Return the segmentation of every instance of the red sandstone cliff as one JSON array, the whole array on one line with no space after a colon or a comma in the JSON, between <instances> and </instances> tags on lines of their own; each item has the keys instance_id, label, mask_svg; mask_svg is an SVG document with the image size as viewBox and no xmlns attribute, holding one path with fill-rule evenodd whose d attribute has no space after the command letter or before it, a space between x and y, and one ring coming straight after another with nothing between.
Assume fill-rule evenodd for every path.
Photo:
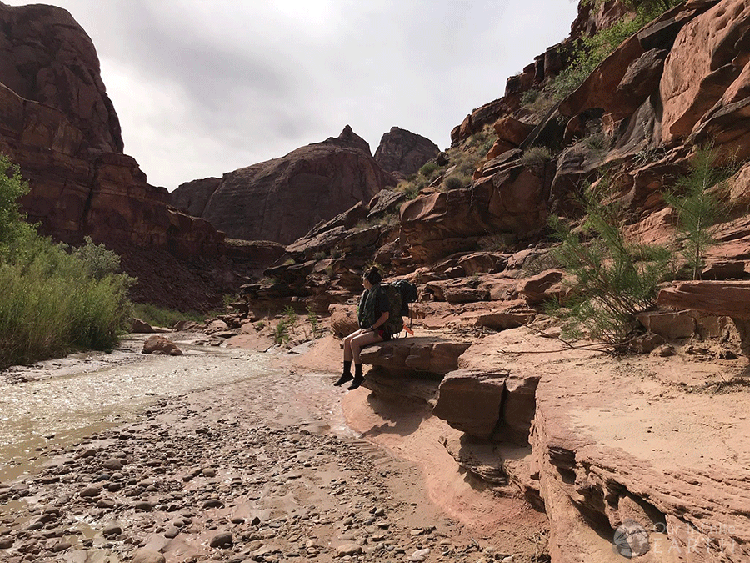
<instances>
[{"instance_id":1,"label":"red sandstone cliff","mask_svg":"<svg viewBox=\"0 0 750 563\"><path fill-rule=\"evenodd\" d=\"M0 3L0 150L18 164L31 189L21 204L30 221L39 224L41 233L70 244L78 244L87 235L121 254L126 271L140 280L133 292L134 299L183 308L203 308L220 304L222 295L236 287L238 272L262 269L266 263L256 258L255 251L226 246L225 236L205 222L170 209L167 190L150 185L134 159L122 153L122 142L118 120L100 77L98 57L90 38L65 10L41 5L13 8Z\"/></svg>"},{"instance_id":2,"label":"red sandstone cliff","mask_svg":"<svg viewBox=\"0 0 750 563\"><path fill-rule=\"evenodd\" d=\"M360 201L368 201L384 187L395 184L394 180L380 168L371 155L369 146L347 126L338 138L332 138L297 149L283 157L260 163L225 174L219 183L203 180L181 185L172 194L174 204L190 211L201 211L196 214L233 238L249 240L270 240L286 244L292 243L321 221L327 221Z\"/></svg>"}]
</instances>

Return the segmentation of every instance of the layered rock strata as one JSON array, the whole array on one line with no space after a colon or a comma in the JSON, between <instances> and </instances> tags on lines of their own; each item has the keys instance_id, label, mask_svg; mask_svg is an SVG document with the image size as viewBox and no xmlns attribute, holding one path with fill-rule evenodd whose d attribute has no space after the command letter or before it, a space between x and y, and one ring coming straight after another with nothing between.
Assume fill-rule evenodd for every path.
<instances>
[{"instance_id":1,"label":"layered rock strata","mask_svg":"<svg viewBox=\"0 0 750 563\"><path fill-rule=\"evenodd\" d=\"M81 134L80 143L96 151L120 153L124 150L119 120L101 78L99 60L93 43L86 33L68 12L61 8L38 4L14 8L0 2L0 81L22 98L59 110Z\"/></svg>"}]
</instances>

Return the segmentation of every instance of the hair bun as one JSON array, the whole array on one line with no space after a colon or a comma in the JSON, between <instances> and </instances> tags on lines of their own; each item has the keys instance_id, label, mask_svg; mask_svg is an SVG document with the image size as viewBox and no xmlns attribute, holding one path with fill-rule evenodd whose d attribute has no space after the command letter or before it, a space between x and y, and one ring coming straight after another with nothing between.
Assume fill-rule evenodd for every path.
<instances>
[{"instance_id":1,"label":"hair bun","mask_svg":"<svg viewBox=\"0 0 750 563\"><path fill-rule=\"evenodd\" d=\"M365 276L365 277L370 283L374 285L379 283L382 281L382 277L377 267L373 266L370 270Z\"/></svg>"}]
</instances>

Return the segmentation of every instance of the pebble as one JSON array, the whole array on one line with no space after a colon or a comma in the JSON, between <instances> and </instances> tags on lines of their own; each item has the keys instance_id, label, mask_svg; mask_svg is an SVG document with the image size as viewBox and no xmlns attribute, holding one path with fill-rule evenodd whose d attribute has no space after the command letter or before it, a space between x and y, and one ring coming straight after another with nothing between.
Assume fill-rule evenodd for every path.
<instances>
[{"instance_id":1,"label":"pebble","mask_svg":"<svg viewBox=\"0 0 750 563\"><path fill-rule=\"evenodd\" d=\"M108 459L101 465L106 469L112 470L116 471L122 469L123 465L122 460L118 459Z\"/></svg>"},{"instance_id":2,"label":"pebble","mask_svg":"<svg viewBox=\"0 0 750 563\"><path fill-rule=\"evenodd\" d=\"M141 549L136 552L133 556L132 563L166 563L166 558L160 553L145 549Z\"/></svg>"},{"instance_id":3,"label":"pebble","mask_svg":"<svg viewBox=\"0 0 750 563\"><path fill-rule=\"evenodd\" d=\"M224 532L216 535L212 538L209 545L213 548L227 548L233 546L233 537L231 533Z\"/></svg>"},{"instance_id":4,"label":"pebble","mask_svg":"<svg viewBox=\"0 0 750 563\"><path fill-rule=\"evenodd\" d=\"M80 497L88 497L88 498L97 496L101 493L102 489L101 485L93 485L83 489L80 493Z\"/></svg>"},{"instance_id":5,"label":"pebble","mask_svg":"<svg viewBox=\"0 0 750 563\"><path fill-rule=\"evenodd\" d=\"M362 546L357 544L351 543L347 543L342 545L341 545L336 548L336 557L338 558L348 556L358 555L362 553Z\"/></svg>"},{"instance_id":6,"label":"pebble","mask_svg":"<svg viewBox=\"0 0 750 563\"><path fill-rule=\"evenodd\" d=\"M216 550L210 555L187 557L184 563L195 563L211 559L238 563L316 560L404 562L424 561L443 535L411 508L418 505L397 500L387 481L401 478L400 468L384 470L368 457L371 450L341 438L257 423L213 422L212 409L191 411L188 400L181 398L165 409L174 422L169 425L147 421L132 425L133 430L102 431L72 458L41 470L39 475L0 485L0 505L22 492L35 501L22 509L23 517L13 517L0 527L0 546L7 545L28 562L60 559L54 550L110 550L116 560L138 563L165 563L163 553L184 545L204 549L206 543ZM101 534L87 540L91 522L104 522ZM437 558L446 561L457 554L438 549ZM194 431L197 420L206 431L199 434ZM24 531L22 523L34 522L30 531ZM316 469L300 470L305 463ZM126 434L127 441L112 440ZM67 480L54 479L65 473ZM153 417L161 412L153 406ZM63 557L76 560L72 553Z\"/></svg>"}]
</instances>

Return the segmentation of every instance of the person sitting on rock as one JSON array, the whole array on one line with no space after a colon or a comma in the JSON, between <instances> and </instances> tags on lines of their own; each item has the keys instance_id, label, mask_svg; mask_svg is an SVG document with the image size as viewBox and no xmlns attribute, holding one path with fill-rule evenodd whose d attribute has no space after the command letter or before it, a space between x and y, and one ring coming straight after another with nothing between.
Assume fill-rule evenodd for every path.
<instances>
[{"instance_id":1,"label":"person sitting on rock","mask_svg":"<svg viewBox=\"0 0 750 563\"><path fill-rule=\"evenodd\" d=\"M357 313L359 329L344 338L343 374L334 385L339 386L351 380L350 390L358 388L364 379L362 373L362 364L360 356L361 349L368 345L390 339L391 335L386 324L389 317L389 307L388 298L385 291L381 285L382 277L377 268L373 267L363 277L363 284L365 288L360 298ZM353 377L351 371L352 362L354 362L355 372Z\"/></svg>"}]
</instances>

